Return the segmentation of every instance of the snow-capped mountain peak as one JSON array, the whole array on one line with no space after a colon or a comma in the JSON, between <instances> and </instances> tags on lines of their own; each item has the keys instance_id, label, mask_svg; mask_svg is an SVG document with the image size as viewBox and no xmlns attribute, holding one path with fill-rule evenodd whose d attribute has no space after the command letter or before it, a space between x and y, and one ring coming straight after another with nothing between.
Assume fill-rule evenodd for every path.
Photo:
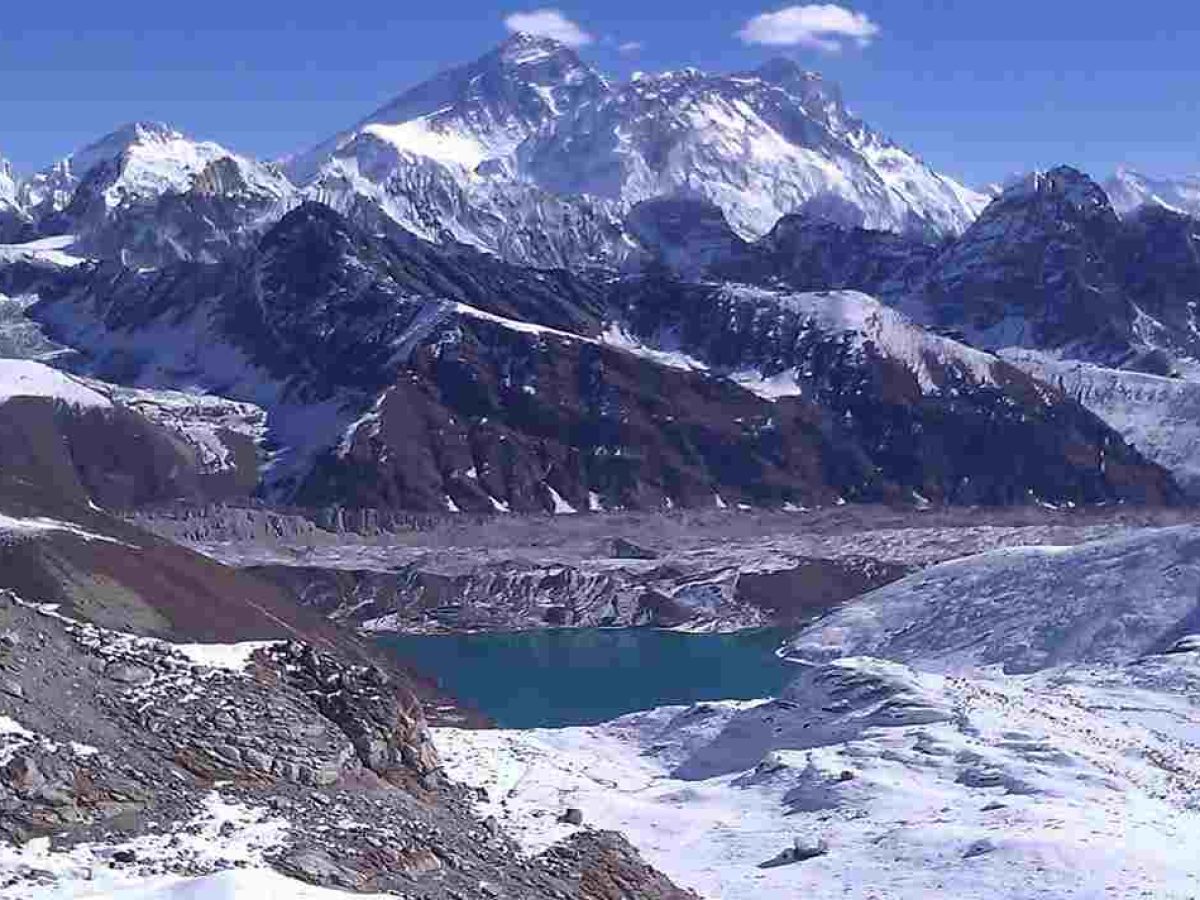
<instances>
[{"instance_id":1,"label":"snow-capped mountain peak","mask_svg":"<svg viewBox=\"0 0 1200 900\"><path fill-rule=\"evenodd\" d=\"M445 71L401 94L354 126L289 163L289 171L298 183L311 181L325 162L335 155L345 158L357 152L356 140L365 135L364 144L381 139L399 152L473 170L484 161L509 156L521 142L566 110L608 91L606 80L584 64L571 48L550 39L517 33L476 61Z\"/></svg>"},{"instance_id":2,"label":"snow-capped mountain peak","mask_svg":"<svg viewBox=\"0 0 1200 900\"><path fill-rule=\"evenodd\" d=\"M1033 202L1041 204L1066 205L1083 214L1098 211L1102 213L1111 207L1108 196L1100 186L1084 173L1070 166L1061 166L1045 171L1035 171L1008 187L1001 195L1000 200L1008 204L1026 204Z\"/></svg>"},{"instance_id":3,"label":"snow-capped mountain peak","mask_svg":"<svg viewBox=\"0 0 1200 900\"><path fill-rule=\"evenodd\" d=\"M940 235L963 231L986 200L928 168L924 163L868 128L845 109L836 86L783 60L770 62L757 71L712 76L694 69L642 76L565 115L521 148L522 173L553 193L597 195L631 205L654 197L692 195L717 203L740 236L754 239L767 233L784 214L807 210L834 217L846 224Z\"/></svg>"},{"instance_id":4,"label":"snow-capped mountain peak","mask_svg":"<svg viewBox=\"0 0 1200 900\"><path fill-rule=\"evenodd\" d=\"M693 68L637 76L623 84L610 84L568 47L544 38L518 33L477 60L446 71L410 89L363 120L288 164L294 181L307 186L308 195L355 217L384 215L420 235L438 240L450 237L501 255L531 244L518 236L543 231L548 221L616 223L638 203L650 199L688 197L714 203L744 240L762 237L786 214L804 211L848 225L937 236L962 232L987 200L934 171L915 156L875 132L848 111L836 85L786 59L773 60L752 71L715 75ZM585 228L552 257L510 257L526 263L555 266L564 258L618 261L628 256L629 240L621 237L597 253L595 228Z\"/></svg>"},{"instance_id":5,"label":"snow-capped mountain peak","mask_svg":"<svg viewBox=\"0 0 1200 900\"><path fill-rule=\"evenodd\" d=\"M134 122L123 126L33 176L18 189L22 206L40 236L72 234L78 238L76 249L83 254L119 258L131 265L152 266L182 258L214 260L233 246L242 245L284 213L290 206L296 192L279 167L241 156L212 141L195 140L176 129L160 123Z\"/></svg>"},{"instance_id":6,"label":"snow-capped mountain peak","mask_svg":"<svg viewBox=\"0 0 1200 900\"><path fill-rule=\"evenodd\" d=\"M168 125L150 122L134 122L123 126L35 175L22 187L26 204L41 215L63 212L73 203L81 203L75 196L82 185L87 184L89 199L100 200L104 208L110 210L124 205L153 199L169 192L182 193L191 187L195 178L214 162L221 159L238 159L235 154L215 142L194 140ZM265 184L284 180L278 172L260 179ZM243 159L244 169L267 168ZM276 183L266 188L273 193L280 193L283 185Z\"/></svg>"}]
</instances>

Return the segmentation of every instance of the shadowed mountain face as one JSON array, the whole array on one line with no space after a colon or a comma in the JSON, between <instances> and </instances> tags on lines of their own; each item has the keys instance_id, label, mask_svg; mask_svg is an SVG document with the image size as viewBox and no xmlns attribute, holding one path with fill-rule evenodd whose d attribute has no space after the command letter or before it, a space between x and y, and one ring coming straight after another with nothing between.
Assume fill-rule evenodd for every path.
<instances>
[{"instance_id":1,"label":"shadowed mountain face","mask_svg":"<svg viewBox=\"0 0 1200 900\"><path fill-rule=\"evenodd\" d=\"M966 233L934 261L912 304L938 326L959 330L974 342L986 347L1021 346L1051 349L1069 356L1117 366L1171 371L1170 357L1195 357L1198 350L1192 302L1200 285L1197 263L1200 253L1194 220L1161 208L1150 208L1121 221L1101 188L1080 172L1066 167L1031 176L1002 194Z\"/></svg>"},{"instance_id":2,"label":"shadowed mountain face","mask_svg":"<svg viewBox=\"0 0 1200 900\"><path fill-rule=\"evenodd\" d=\"M1064 167L1032 175L1003 192L960 237L931 242L895 233L868 230L809 215L786 216L760 241L743 242L723 223L718 209L701 201L649 201L634 209L629 225L656 263L681 276L803 290L851 289L871 294L908 312L917 322L990 351L1013 346L1049 350L1066 357L1165 375L1190 366L1200 351L1194 302L1200 294L1200 234L1196 219L1154 203L1118 216L1105 192L1083 173Z\"/></svg>"},{"instance_id":3,"label":"shadowed mountain face","mask_svg":"<svg viewBox=\"0 0 1200 900\"><path fill-rule=\"evenodd\" d=\"M441 249L394 229L370 235L322 205L308 204L292 212L249 252L217 265L184 265L138 273L111 264L52 270L30 266L5 269L0 290L41 296L33 314L57 341L80 350L77 368L107 379L162 387L197 386L264 407L272 454L265 487L273 495L307 502L438 510L566 511L603 507L653 508L744 502L769 505L920 496L958 502L1095 501L1125 498L1157 503L1175 496L1168 477L1143 461L1110 431L1071 402L990 356L925 332L867 296L844 292L825 295L687 284L671 278L627 279L517 268L465 248Z\"/></svg>"}]
</instances>

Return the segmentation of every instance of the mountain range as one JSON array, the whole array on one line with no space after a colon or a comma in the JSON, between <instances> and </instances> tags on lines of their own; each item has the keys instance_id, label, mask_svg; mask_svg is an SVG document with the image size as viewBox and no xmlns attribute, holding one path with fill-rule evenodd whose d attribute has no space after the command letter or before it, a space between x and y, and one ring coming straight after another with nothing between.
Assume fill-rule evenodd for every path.
<instances>
[{"instance_id":1,"label":"mountain range","mask_svg":"<svg viewBox=\"0 0 1200 900\"><path fill-rule=\"evenodd\" d=\"M1196 430L1190 419L1166 439L1118 400L1134 389L1186 407L1196 372L1200 270L1193 184L1156 182L1124 170L1104 186L1066 166L1019 179L990 200L941 174L849 113L836 86L784 59L728 76L683 69L612 84L560 43L519 34L479 59L421 83L347 129L281 163L258 161L154 123L129 124L23 181L0 166L0 347L71 373L183 439L183 453L229 478L178 478L167 491L198 499L235 489L283 502L444 511L569 511L714 505L806 505L861 500L966 503L1176 502L1193 486L1180 446Z\"/></svg>"}]
</instances>

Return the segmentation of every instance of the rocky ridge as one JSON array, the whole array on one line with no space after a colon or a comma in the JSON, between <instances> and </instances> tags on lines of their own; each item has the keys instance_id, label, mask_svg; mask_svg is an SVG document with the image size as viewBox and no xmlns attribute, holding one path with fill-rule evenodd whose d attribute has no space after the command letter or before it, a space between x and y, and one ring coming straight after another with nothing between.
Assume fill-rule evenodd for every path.
<instances>
[{"instance_id":1,"label":"rocky ridge","mask_svg":"<svg viewBox=\"0 0 1200 900\"><path fill-rule=\"evenodd\" d=\"M1072 401L990 355L927 333L869 297L847 293L802 295L648 276L628 279L513 267L468 249L446 251L396 231L372 236L322 205L304 204L270 230L251 253L222 264L137 272L108 264L52 269L18 265L0 274L0 289L42 298L28 313L54 341L79 350L69 365L96 377L165 389L194 385L265 408L273 454L263 482L269 497L308 504L454 511L558 511L751 503L775 505L924 498L954 502L1171 501L1176 487ZM996 468L971 448L986 432L988 445L1021 461Z\"/></svg>"}]
</instances>

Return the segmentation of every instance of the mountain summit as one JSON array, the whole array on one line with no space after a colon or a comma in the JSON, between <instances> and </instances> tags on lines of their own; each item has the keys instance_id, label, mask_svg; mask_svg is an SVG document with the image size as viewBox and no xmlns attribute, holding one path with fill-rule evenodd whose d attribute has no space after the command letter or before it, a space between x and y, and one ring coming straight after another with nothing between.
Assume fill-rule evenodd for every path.
<instances>
[{"instance_id":1,"label":"mountain summit","mask_svg":"<svg viewBox=\"0 0 1200 900\"><path fill-rule=\"evenodd\" d=\"M963 231L986 200L934 170L848 113L838 87L786 60L772 60L755 71L716 76L693 69L638 76L628 83L610 84L567 47L550 39L518 34L475 61L447 71L410 89L358 123L292 161L288 171L310 196L362 221L381 215L426 238L464 242L519 262L539 265L620 264L635 243L624 232L621 221L637 202L660 198L694 197L716 203L737 233L750 240L766 234L784 214L805 211L846 224L939 237ZM550 227L562 237L551 248L538 238Z\"/></svg>"},{"instance_id":2,"label":"mountain summit","mask_svg":"<svg viewBox=\"0 0 1200 900\"><path fill-rule=\"evenodd\" d=\"M659 196L698 196L717 204L742 237L761 238L787 213L809 210L851 225L940 236L962 232L982 207L985 199L927 167L914 156L878 134L845 110L837 87L784 61L775 61L754 72L715 76L693 69L641 76L612 90L602 100L576 108L521 148L522 170L542 186L557 193L595 195L631 204Z\"/></svg>"},{"instance_id":3,"label":"mountain summit","mask_svg":"<svg viewBox=\"0 0 1200 900\"><path fill-rule=\"evenodd\" d=\"M355 142L364 137L389 143L400 151L473 170L482 162L507 156L524 140L566 110L608 92L605 80L584 64L572 49L550 39L518 33L476 61L441 73L409 89L352 127L290 162L289 173L298 184L310 181L334 153L349 156L356 151Z\"/></svg>"}]
</instances>

